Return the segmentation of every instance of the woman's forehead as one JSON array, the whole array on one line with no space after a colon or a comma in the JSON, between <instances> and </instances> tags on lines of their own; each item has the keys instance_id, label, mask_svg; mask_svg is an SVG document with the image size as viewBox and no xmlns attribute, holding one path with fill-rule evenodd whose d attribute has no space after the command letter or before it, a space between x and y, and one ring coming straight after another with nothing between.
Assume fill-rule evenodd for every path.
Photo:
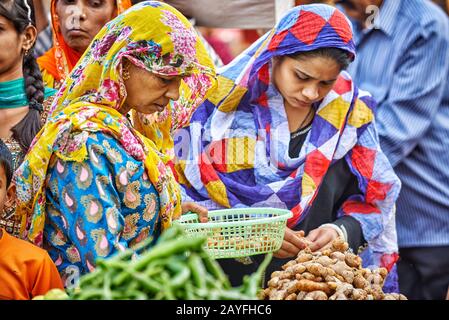
<instances>
[{"instance_id":1,"label":"woman's forehead","mask_svg":"<svg viewBox=\"0 0 449 320\"><path fill-rule=\"evenodd\" d=\"M340 73L339 67L336 61L329 57L315 56L305 56L298 59L286 56L284 60L284 66L290 69L304 73L308 76L317 79L328 81L334 79L336 74Z\"/></svg>"}]
</instances>

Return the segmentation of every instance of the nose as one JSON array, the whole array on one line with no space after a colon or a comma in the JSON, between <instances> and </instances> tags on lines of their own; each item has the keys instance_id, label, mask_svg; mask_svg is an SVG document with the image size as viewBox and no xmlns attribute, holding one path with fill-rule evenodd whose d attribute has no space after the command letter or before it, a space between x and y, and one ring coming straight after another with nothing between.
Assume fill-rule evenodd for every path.
<instances>
[{"instance_id":1,"label":"nose","mask_svg":"<svg viewBox=\"0 0 449 320\"><path fill-rule=\"evenodd\" d=\"M171 99L171 100L175 101L179 99L179 89L181 81L180 79L173 79L169 86L168 87L166 94L165 94L167 98Z\"/></svg>"},{"instance_id":2,"label":"nose","mask_svg":"<svg viewBox=\"0 0 449 320\"><path fill-rule=\"evenodd\" d=\"M310 85L305 87L304 87L302 91L303 96L307 98L308 100L312 101L316 100L319 96L318 88L314 85Z\"/></svg>"},{"instance_id":3,"label":"nose","mask_svg":"<svg viewBox=\"0 0 449 320\"><path fill-rule=\"evenodd\" d=\"M73 25L72 27L77 28L79 28L79 22L87 20L86 8L82 2L83 1L78 1L76 4L71 6L66 9L69 10L69 11Z\"/></svg>"},{"instance_id":4,"label":"nose","mask_svg":"<svg viewBox=\"0 0 449 320\"><path fill-rule=\"evenodd\" d=\"M87 11L84 5L81 4L79 7L80 9L80 16L79 16L81 21L83 21L87 20L87 13L86 13Z\"/></svg>"}]
</instances>

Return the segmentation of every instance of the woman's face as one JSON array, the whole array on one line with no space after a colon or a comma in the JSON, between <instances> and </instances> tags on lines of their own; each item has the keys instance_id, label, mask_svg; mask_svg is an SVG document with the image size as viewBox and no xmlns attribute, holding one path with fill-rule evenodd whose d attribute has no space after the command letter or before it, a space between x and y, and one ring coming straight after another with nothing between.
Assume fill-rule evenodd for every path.
<instances>
[{"instance_id":1,"label":"woman's face","mask_svg":"<svg viewBox=\"0 0 449 320\"><path fill-rule=\"evenodd\" d=\"M290 107L295 108L308 108L314 103L322 100L331 90L341 71L340 67L334 59L325 57L305 57L300 59L296 59L288 57L275 58L273 66L273 83L284 98L284 103Z\"/></svg>"},{"instance_id":2,"label":"woman's face","mask_svg":"<svg viewBox=\"0 0 449 320\"><path fill-rule=\"evenodd\" d=\"M127 93L127 97L121 111L125 115L131 108L143 114L150 114L156 112L160 112L164 110L170 100L177 100L179 97L179 89L181 77L177 76L163 76L149 72L130 63L128 63L129 79L124 81Z\"/></svg>"},{"instance_id":3,"label":"woman's face","mask_svg":"<svg viewBox=\"0 0 449 320\"><path fill-rule=\"evenodd\" d=\"M32 47L36 38L36 29L32 26L27 27L23 33L19 34L16 30L13 24L9 20L2 16L0 16L0 42L1 46L0 55L0 81L8 81L22 76L22 72L23 54Z\"/></svg>"},{"instance_id":4,"label":"woman's face","mask_svg":"<svg viewBox=\"0 0 449 320\"><path fill-rule=\"evenodd\" d=\"M115 0L57 0L56 9L56 13L58 17L60 29L64 39L68 46L77 52L81 54L86 50L90 43L103 26L113 18L116 10Z\"/></svg>"}]
</instances>

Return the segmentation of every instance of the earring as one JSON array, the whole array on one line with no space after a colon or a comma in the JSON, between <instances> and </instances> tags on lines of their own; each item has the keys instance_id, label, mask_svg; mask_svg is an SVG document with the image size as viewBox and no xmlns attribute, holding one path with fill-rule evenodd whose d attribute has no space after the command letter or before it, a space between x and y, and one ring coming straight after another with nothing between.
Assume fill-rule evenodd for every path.
<instances>
[{"instance_id":1,"label":"earring","mask_svg":"<svg viewBox=\"0 0 449 320\"><path fill-rule=\"evenodd\" d=\"M15 213L15 209L14 206L10 206L12 207L5 207L3 210L2 218L6 220L10 219L14 214Z\"/></svg>"},{"instance_id":2,"label":"earring","mask_svg":"<svg viewBox=\"0 0 449 320\"><path fill-rule=\"evenodd\" d=\"M124 63L126 64L123 64L122 71L122 78L125 82L126 81L130 79L129 67L128 63Z\"/></svg>"}]
</instances>

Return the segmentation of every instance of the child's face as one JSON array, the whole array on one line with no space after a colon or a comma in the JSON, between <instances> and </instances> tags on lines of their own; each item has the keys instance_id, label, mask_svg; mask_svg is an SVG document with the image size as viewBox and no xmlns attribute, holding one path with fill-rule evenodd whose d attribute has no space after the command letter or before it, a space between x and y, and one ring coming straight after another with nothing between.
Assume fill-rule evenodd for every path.
<instances>
[{"instance_id":1,"label":"child's face","mask_svg":"<svg viewBox=\"0 0 449 320\"><path fill-rule=\"evenodd\" d=\"M4 205L6 201L7 189L7 180L5 170L3 166L1 164L0 166L0 215L3 211Z\"/></svg>"}]
</instances>

